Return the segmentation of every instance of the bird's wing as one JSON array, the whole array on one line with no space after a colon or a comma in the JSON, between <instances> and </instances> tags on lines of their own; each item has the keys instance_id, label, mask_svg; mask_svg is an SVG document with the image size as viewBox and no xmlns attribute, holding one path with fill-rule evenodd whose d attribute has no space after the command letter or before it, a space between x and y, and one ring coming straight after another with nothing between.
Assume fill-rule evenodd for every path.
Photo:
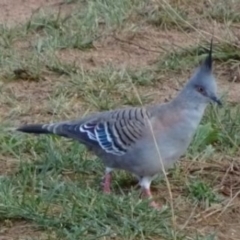
<instances>
[{"instance_id":1,"label":"bird's wing","mask_svg":"<svg viewBox=\"0 0 240 240\"><path fill-rule=\"evenodd\" d=\"M71 138L78 140L86 145L89 145L101 148L103 150L108 153L116 155L122 155L126 153L129 147L130 147L143 136L143 132L146 125L146 120L150 115L145 108L127 108L118 110L101 113L88 118L79 121L50 124L42 127L56 134Z\"/></svg>"}]
</instances>

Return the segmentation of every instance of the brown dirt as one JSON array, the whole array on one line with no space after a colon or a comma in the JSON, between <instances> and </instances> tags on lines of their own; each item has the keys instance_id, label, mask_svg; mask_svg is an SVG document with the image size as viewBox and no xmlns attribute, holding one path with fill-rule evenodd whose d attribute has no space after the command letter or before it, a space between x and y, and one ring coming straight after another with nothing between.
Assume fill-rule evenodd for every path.
<instances>
[{"instance_id":1,"label":"brown dirt","mask_svg":"<svg viewBox=\"0 0 240 240\"><path fill-rule=\"evenodd\" d=\"M49 10L53 11L58 10L64 8L64 10L71 8L71 4L67 5L65 4L61 4L64 2L60 0L2 0L0 3L0 23L8 26L12 26L21 23L23 23L30 19L32 15L36 13L41 9L45 11L49 11Z\"/></svg>"},{"instance_id":2,"label":"brown dirt","mask_svg":"<svg viewBox=\"0 0 240 240\"><path fill-rule=\"evenodd\" d=\"M18 124L21 122L25 122L29 120L35 120L32 118L30 118L31 115L40 121L44 120L47 115L48 121L50 116L48 116L46 107L49 99L50 94L54 91L54 80L53 82L54 77L50 78L46 78L43 80L38 82L24 81L21 80L12 82L5 85L3 94L0 98L5 98L6 104L0 106L1 118L3 122L7 119L13 121L13 124ZM7 102L7 96L9 95L13 97L14 101ZM18 118L15 117L18 116Z\"/></svg>"},{"instance_id":3,"label":"brown dirt","mask_svg":"<svg viewBox=\"0 0 240 240\"><path fill-rule=\"evenodd\" d=\"M69 49L58 51L57 54L61 60L70 63L74 62L85 69L94 69L102 66L108 64L119 67L127 67L138 68L150 66L165 52L172 48L183 47L191 45L199 41L200 36L195 33L181 33L174 30L168 31L162 31L149 25L144 25L136 34L122 33L118 33L114 36L110 36L97 40L94 44L95 48L88 51L73 50ZM59 79L53 76L49 76L42 80L37 82L23 81L19 80L9 84L4 87L5 92L4 99L9 94L14 95L14 102L4 104L0 106L0 119L3 120L9 119L13 125L26 122L49 121L55 116L48 112L48 105L49 97L54 90L56 83ZM240 207L238 202L220 216L218 211L207 218L201 218L205 213L200 214L198 219L194 219L190 221L187 227L190 232L195 230L197 225L201 225L201 231L220 230L219 235L219 239L226 239L235 240L239 239L240 234L239 229L240 222L239 221ZM40 8L49 9L57 9L61 1L57 0L5 0L0 2L0 24L12 25L25 22ZM30 237L38 237L42 240L46 238L45 234L41 231L36 230L34 225L22 221L6 222L0 222L0 240L11 240L24 239ZM232 74L229 72L219 75L219 88L223 91L228 90L228 101L233 102L240 102L240 83L236 80L237 73ZM159 83L159 89L152 89L150 90L157 95L155 101L170 99L176 94L177 85L175 80L181 80L181 82L189 76L185 74L178 76L160 76L170 80L164 82L164 84ZM0 156L0 174L11 173L18 163L11 159ZM222 38L226 37L226 31L221 25L214 31ZM184 218L190 214L189 206L183 205L182 214ZM29 47L22 42L18 47L27 49ZM206 25L206 31L212 32L211 26ZM79 104L75 103L76 107L80 108ZM70 11L66 6L66 11Z\"/></svg>"},{"instance_id":4,"label":"brown dirt","mask_svg":"<svg viewBox=\"0 0 240 240\"><path fill-rule=\"evenodd\" d=\"M240 163L239 158L224 158L221 156L215 160L211 160L211 162L195 162L183 160L179 168L181 172L180 178L176 183L171 181L171 176L169 173L169 178L172 185L173 202L178 225L179 229L185 229L189 233L195 235L196 233L204 235L215 232L220 240L227 240L225 239L235 240L239 239L240 235L239 228L240 220L239 216L240 212L240 205L239 201L240 197L239 171L240 167ZM199 204L196 204L186 198L186 191L183 187L189 175L194 176L198 176L204 181L210 181L214 191L222 196L224 200L222 203L215 203L208 207L204 207ZM157 189L158 195L162 198L164 197L166 202L170 201L168 192L166 194L166 188L162 187L162 189Z\"/></svg>"},{"instance_id":5,"label":"brown dirt","mask_svg":"<svg viewBox=\"0 0 240 240\"><path fill-rule=\"evenodd\" d=\"M16 159L0 155L0 175L6 175L14 173L15 171L19 165L19 161L16 160Z\"/></svg>"},{"instance_id":6,"label":"brown dirt","mask_svg":"<svg viewBox=\"0 0 240 240\"><path fill-rule=\"evenodd\" d=\"M31 238L45 240L49 239L47 234L42 231L39 231L35 225L28 223L24 221L15 221L5 220L4 222L0 222L0 231L1 235L0 236L0 240L18 240L29 239ZM54 239L54 236L52 236L52 239Z\"/></svg>"},{"instance_id":7,"label":"brown dirt","mask_svg":"<svg viewBox=\"0 0 240 240\"><path fill-rule=\"evenodd\" d=\"M32 14L40 8L44 6L49 5L53 3L59 2L59 1L39 0L38 1L34 0L2 0L0 4L0 13L1 11L0 18L0 22L5 24L8 25L12 25L20 22L24 22L30 18Z\"/></svg>"},{"instance_id":8,"label":"brown dirt","mask_svg":"<svg viewBox=\"0 0 240 240\"><path fill-rule=\"evenodd\" d=\"M91 49L87 51L82 51L74 49L67 49L58 51L57 54L61 60L81 66L88 69L96 68L108 64L118 67L127 67L138 68L150 66L159 59L159 56L178 46L184 47L194 43L194 37L189 35L181 34L175 30L169 31L163 31L148 25L147 26L143 25L137 33L120 33L110 36L101 38L94 43L95 49Z\"/></svg>"}]
</instances>

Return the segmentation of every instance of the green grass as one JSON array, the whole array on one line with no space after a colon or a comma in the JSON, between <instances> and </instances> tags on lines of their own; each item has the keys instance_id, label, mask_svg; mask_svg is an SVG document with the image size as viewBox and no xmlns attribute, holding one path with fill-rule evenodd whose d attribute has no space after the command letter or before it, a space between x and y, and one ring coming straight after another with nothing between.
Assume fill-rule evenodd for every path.
<instances>
[{"instance_id":1,"label":"green grass","mask_svg":"<svg viewBox=\"0 0 240 240\"><path fill-rule=\"evenodd\" d=\"M171 202L166 185L166 180L162 177L157 178L152 185L153 192L157 202L163 203L164 207L160 212L148 208L148 201L139 199L139 189L135 186L137 182L130 174L122 171L115 171L112 187L113 194L108 196L102 193L100 185L104 170L102 162L76 142L53 136L32 136L8 131L8 128L23 123L52 121L72 119L86 114L92 111L103 111L128 105L140 106L139 96L143 104L148 104L165 94L163 88L175 86L176 78L185 76L205 58L209 43L202 41L197 45L182 48L178 42L179 48L173 50L170 42L167 53L159 53L159 61L151 66L145 67L140 66L132 68L131 64L124 68L110 61L107 65L88 68L83 64L67 61L59 57L58 52L67 50L76 51L79 55L93 51L97 52L96 42L107 40L110 35L116 33L138 37L142 26L149 28L157 34L161 31L166 35L170 32L181 34L197 34L190 26L195 26L195 20L189 11L191 7L189 1L171 1L167 4L130 0L119 1L107 0L73 1L66 0L64 4L74 4L75 8L70 14L66 15L62 12L51 12L40 10L25 23L14 27L0 26L0 33L0 114L1 123L0 134L0 164L15 165L10 172L1 167L0 188L0 224L10 220L13 225L20 220L25 220L47 235L48 239L121 239L208 240L217 239L218 233L225 230L217 228L213 232L213 226L206 227L203 222L196 223L200 216L216 205L225 205L232 200L232 196L222 196L221 187L230 187L222 180L230 178L226 172L234 162L238 165L240 136L239 104L231 105L224 100L224 108L209 107L192 143L183 159L170 171L169 179L172 190L176 225L173 224ZM234 69L239 67L240 52L238 44L233 41L218 40L214 45L214 57L218 68ZM216 5L210 17L224 23L228 21L237 23L237 13L233 8L224 10L220 5ZM227 210L226 214L217 218L223 226L230 222ZM218 163L218 168L208 170L205 165ZM204 13L197 17L209 19L209 13ZM197 203L198 208L192 217L194 222L190 217ZM235 181L233 170L230 181ZM118 46L119 55L123 49ZM232 161L226 163L225 158ZM236 211L229 206L230 211ZM233 219L235 224L239 219Z\"/></svg>"},{"instance_id":2,"label":"green grass","mask_svg":"<svg viewBox=\"0 0 240 240\"><path fill-rule=\"evenodd\" d=\"M97 1L88 1L87 3L79 0L75 11L66 16L60 11L52 14L43 10L36 11L28 22L17 27L10 27L0 26L0 48L1 52L0 59L0 64L4 71L1 76L6 79L14 79L14 70L19 69L27 69L31 74L33 79L39 79L42 70L45 66L51 71L63 74L69 74L69 72L76 71L76 67L61 63L60 64L53 51L65 49L87 50L94 47L94 41L103 38L124 25L131 14L141 5L141 1L129 0L117 2L99 0ZM28 43L27 49L20 49L15 46L17 42Z\"/></svg>"},{"instance_id":3,"label":"green grass","mask_svg":"<svg viewBox=\"0 0 240 240\"><path fill-rule=\"evenodd\" d=\"M12 176L3 176L0 181L0 205L1 219L23 219L35 223L40 228L48 232L54 231L58 239L91 239L95 238L117 236L124 239L150 239L155 236L161 237L164 239L173 239L173 235L177 235L177 239L182 239L183 233L171 230L171 216L169 207L159 212L150 209L145 201L140 201L138 191L124 184L130 181L129 176L122 172L116 172L114 175L113 194L109 196L102 194L100 188L100 181L104 170L102 165L99 160L92 157L87 156L85 150L78 143L66 141L64 139L52 137L33 137L21 134L5 134L1 136L1 146L0 151L3 156L10 156L15 158L19 165L17 172ZM189 186L189 191L192 196L202 200L207 200L211 202L214 200L209 189L199 184L195 183ZM30 161L25 161L27 157Z\"/></svg>"},{"instance_id":4,"label":"green grass","mask_svg":"<svg viewBox=\"0 0 240 240\"><path fill-rule=\"evenodd\" d=\"M188 194L190 198L192 198L194 201L203 202L208 206L214 203L218 202L217 195L213 191L209 185L208 183L202 182L204 181L194 179L194 181L189 183L187 187Z\"/></svg>"},{"instance_id":5,"label":"green grass","mask_svg":"<svg viewBox=\"0 0 240 240\"><path fill-rule=\"evenodd\" d=\"M192 30L188 23L188 19L187 14L184 10L170 6L160 3L159 2L159 6L154 6L151 10L146 12L140 13L142 15L146 18L148 23L151 24L156 27L163 29L163 30L176 29L188 32Z\"/></svg>"},{"instance_id":6,"label":"green grass","mask_svg":"<svg viewBox=\"0 0 240 240\"><path fill-rule=\"evenodd\" d=\"M133 105L137 106L141 105L138 97L134 92L134 85L139 87L150 86L154 86L154 81L152 77L155 73L154 71L141 71L141 70L134 72L125 68L119 69L109 66L107 66L97 70L87 71L79 69L77 73L70 74L69 81L62 83L57 86L52 98L67 98L71 97L75 99L77 98L82 100L80 101L85 103L84 104L92 109L95 109L99 111L113 109L122 105ZM141 100L143 104L150 103L153 97L151 93L142 93L141 96ZM62 89L66 89L63 94ZM109 99L113 99L110 102Z\"/></svg>"},{"instance_id":7,"label":"green grass","mask_svg":"<svg viewBox=\"0 0 240 240\"><path fill-rule=\"evenodd\" d=\"M1 147L1 153L4 155L11 155L17 158L19 162L19 168L15 176L9 177L2 177L0 183L1 194L0 201L0 205L1 219L23 219L37 223L42 228L48 230L54 230L59 238L82 239L92 239L95 237L118 235L117 236L129 239L136 237L144 238L144 236L153 235L157 235L168 236L168 229L169 225L166 220L171 218L169 210L165 210L160 213L150 210L146 202L138 200L138 193L134 190L129 189L129 193L124 193L120 186L116 186L115 194L108 196L101 193L99 182L102 176L103 168L98 160L90 158L86 158L84 149L80 147L78 143L74 143L70 144L66 141L55 138L44 137L36 138L30 138L21 134L15 134L15 136L1 136L1 141L5 143ZM24 161L26 153L32 161L28 163ZM117 174L116 179L120 178Z\"/></svg>"},{"instance_id":8,"label":"green grass","mask_svg":"<svg viewBox=\"0 0 240 240\"><path fill-rule=\"evenodd\" d=\"M225 23L229 25L229 24L234 23L239 23L240 21L240 15L238 11L235 10L238 9L239 6L237 2L232 0L231 0L227 2L225 1L218 1L214 2L212 6L211 5L211 10L207 11L207 14L213 19L221 23Z\"/></svg>"},{"instance_id":9,"label":"green grass","mask_svg":"<svg viewBox=\"0 0 240 240\"><path fill-rule=\"evenodd\" d=\"M33 16L26 26L28 32L41 32L42 37L36 41L35 45L38 51L44 51L48 49L59 49L72 48L82 50L86 50L93 47L93 42L100 37L107 34L107 32L122 26L129 16L138 6L141 2L134 0L115 1L105 0L99 0L95 1L89 1L85 3L81 0L77 10L69 15L62 17L60 11L58 14L50 15L40 11L37 16Z\"/></svg>"},{"instance_id":10,"label":"green grass","mask_svg":"<svg viewBox=\"0 0 240 240\"><path fill-rule=\"evenodd\" d=\"M171 51L165 54L164 57L159 60L158 65L158 69L161 71L168 71L181 72L192 69L204 60L207 55L208 50L210 46L210 43L203 42L201 45L195 46L191 46L191 47L178 50ZM230 66L235 67L235 68L239 66L240 50L239 46L233 43L226 41L214 43L213 56L214 61Z\"/></svg>"}]
</instances>

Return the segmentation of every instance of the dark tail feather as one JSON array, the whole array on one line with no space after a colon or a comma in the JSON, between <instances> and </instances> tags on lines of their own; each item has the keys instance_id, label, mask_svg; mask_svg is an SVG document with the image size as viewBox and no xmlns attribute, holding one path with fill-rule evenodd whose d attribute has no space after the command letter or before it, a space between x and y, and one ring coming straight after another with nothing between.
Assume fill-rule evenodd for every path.
<instances>
[{"instance_id":1,"label":"dark tail feather","mask_svg":"<svg viewBox=\"0 0 240 240\"><path fill-rule=\"evenodd\" d=\"M45 125L39 124L31 124L29 125L24 125L16 129L18 131L28 133L42 134L46 134L53 133L51 132L47 129L42 127Z\"/></svg>"}]
</instances>

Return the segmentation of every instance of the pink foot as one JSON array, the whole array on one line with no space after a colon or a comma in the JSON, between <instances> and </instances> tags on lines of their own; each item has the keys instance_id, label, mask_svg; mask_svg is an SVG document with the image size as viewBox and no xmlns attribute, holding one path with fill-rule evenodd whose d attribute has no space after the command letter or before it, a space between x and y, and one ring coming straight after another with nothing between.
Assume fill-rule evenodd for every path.
<instances>
[{"instance_id":1,"label":"pink foot","mask_svg":"<svg viewBox=\"0 0 240 240\"><path fill-rule=\"evenodd\" d=\"M152 198L152 195L150 189L144 189L146 188L142 189L142 193L143 197Z\"/></svg>"},{"instance_id":2,"label":"pink foot","mask_svg":"<svg viewBox=\"0 0 240 240\"><path fill-rule=\"evenodd\" d=\"M111 173L106 173L103 180L103 192L108 194L111 193L110 187L111 183Z\"/></svg>"},{"instance_id":3,"label":"pink foot","mask_svg":"<svg viewBox=\"0 0 240 240\"><path fill-rule=\"evenodd\" d=\"M143 197L151 199L152 197L152 195L150 189L143 189L142 191ZM149 206L157 210L160 210L161 208L161 206L159 204L152 200L149 204Z\"/></svg>"},{"instance_id":4,"label":"pink foot","mask_svg":"<svg viewBox=\"0 0 240 240\"><path fill-rule=\"evenodd\" d=\"M151 201L149 204L149 206L157 210L160 210L162 208L161 205L160 205L154 201Z\"/></svg>"}]
</instances>

